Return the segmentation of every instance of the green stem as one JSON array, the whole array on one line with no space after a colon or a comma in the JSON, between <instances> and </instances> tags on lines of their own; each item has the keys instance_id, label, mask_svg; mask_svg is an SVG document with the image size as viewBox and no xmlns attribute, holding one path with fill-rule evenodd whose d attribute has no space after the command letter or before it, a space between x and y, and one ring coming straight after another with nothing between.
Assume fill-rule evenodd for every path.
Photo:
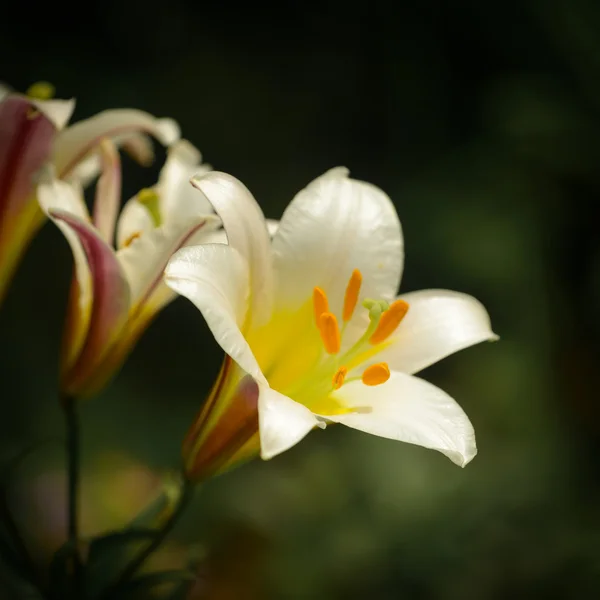
<instances>
[{"instance_id":1,"label":"green stem","mask_svg":"<svg viewBox=\"0 0 600 600\"><path fill-rule=\"evenodd\" d=\"M67 444L67 485L68 513L67 536L73 552L74 597L79 598L83 596L83 575L81 559L79 552L78 510L80 468L80 429L76 398L64 398Z\"/></svg>"},{"instance_id":2,"label":"green stem","mask_svg":"<svg viewBox=\"0 0 600 600\"><path fill-rule=\"evenodd\" d=\"M107 588L99 600L108 600L113 597L113 593L123 584L129 581L143 565L148 558L159 548L172 530L187 507L192 497L194 486L190 481L185 478L183 480L182 490L175 507L153 540L127 565L113 585Z\"/></svg>"}]
</instances>

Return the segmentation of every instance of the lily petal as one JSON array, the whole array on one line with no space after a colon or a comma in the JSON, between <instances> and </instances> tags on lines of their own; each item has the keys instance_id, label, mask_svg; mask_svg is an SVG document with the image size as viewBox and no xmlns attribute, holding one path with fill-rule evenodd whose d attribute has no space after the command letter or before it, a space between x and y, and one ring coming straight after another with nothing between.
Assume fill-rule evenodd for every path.
<instances>
[{"instance_id":1,"label":"lily petal","mask_svg":"<svg viewBox=\"0 0 600 600\"><path fill-rule=\"evenodd\" d=\"M58 210L70 213L76 217L87 222L91 222L91 218L85 202L81 186L77 183L70 183L62 181L56 178L53 167L49 166L43 168L40 172L40 184L38 188L38 201L41 208L48 215L49 210Z\"/></svg>"},{"instance_id":2,"label":"lily petal","mask_svg":"<svg viewBox=\"0 0 600 600\"><path fill-rule=\"evenodd\" d=\"M165 282L171 289L190 300L201 312L217 342L227 354L233 358L245 372L249 374L260 384L267 383L254 356L240 328L246 319L248 309L249 287L249 269L244 257L232 247L221 244L206 244L204 245L184 248L178 251L169 262L165 271Z\"/></svg>"},{"instance_id":3,"label":"lily petal","mask_svg":"<svg viewBox=\"0 0 600 600\"><path fill-rule=\"evenodd\" d=\"M143 166L150 166L154 159L154 150L151 137L146 134L135 132L118 139L118 137L114 140L117 145L121 147L139 164Z\"/></svg>"},{"instance_id":4,"label":"lily petal","mask_svg":"<svg viewBox=\"0 0 600 600\"><path fill-rule=\"evenodd\" d=\"M299 442L315 427L324 428L325 424L320 420L307 408L264 384L259 384L259 423L261 454L261 458L267 460L287 450Z\"/></svg>"},{"instance_id":5,"label":"lily petal","mask_svg":"<svg viewBox=\"0 0 600 600\"><path fill-rule=\"evenodd\" d=\"M147 113L132 109L118 109L104 111L90 118L75 124L67 129L57 138L54 150L54 162L60 179L69 176L78 163L85 159L103 138L123 138L133 133L142 132L150 133L162 143L167 146L175 142L179 137L179 129L176 123L170 119L158 119Z\"/></svg>"},{"instance_id":6,"label":"lily petal","mask_svg":"<svg viewBox=\"0 0 600 600\"><path fill-rule=\"evenodd\" d=\"M68 315L68 325L64 344L62 390L65 394L80 397L91 392L87 387L127 320L129 308L129 287L112 248L103 240L99 232L83 217L63 208L70 206L79 207L79 191L72 185L54 178L43 182L37 189L41 205L64 234L72 250L75 264L75 288L76 296L72 297Z\"/></svg>"},{"instance_id":7,"label":"lily petal","mask_svg":"<svg viewBox=\"0 0 600 600\"><path fill-rule=\"evenodd\" d=\"M119 154L116 147L112 141L105 139L100 142L99 146L102 165L102 174L97 184L94 205L93 218L94 224L105 240L109 245L113 245L114 230L121 199L121 164Z\"/></svg>"},{"instance_id":8,"label":"lily petal","mask_svg":"<svg viewBox=\"0 0 600 600\"><path fill-rule=\"evenodd\" d=\"M47 119L51 121L58 132L65 128L71 117L75 107L75 99L63 100L45 100L29 99L32 105L36 107L40 112L45 115Z\"/></svg>"},{"instance_id":9,"label":"lily petal","mask_svg":"<svg viewBox=\"0 0 600 600\"><path fill-rule=\"evenodd\" d=\"M43 113L36 111L30 99L17 95L10 95L0 103L0 221L21 209L22 204L29 200L33 192L33 175L39 170L49 157L56 132L55 126Z\"/></svg>"},{"instance_id":10,"label":"lily petal","mask_svg":"<svg viewBox=\"0 0 600 600\"><path fill-rule=\"evenodd\" d=\"M271 237L272 238L273 238L279 228L279 220L270 219L266 219L266 223L268 232Z\"/></svg>"},{"instance_id":11,"label":"lily petal","mask_svg":"<svg viewBox=\"0 0 600 600\"><path fill-rule=\"evenodd\" d=\"M149 135L138 132L134 132L121 136L115 136L110 139L117 147L121 148L126 152L139 164L146 167L151 165L154 159L155 154L152 139ZM101 158L97 152L92 152L75 166L69 173L67 179L77 181L86 187L99 175L102 169L102 162Z\"/></svg>"},{"instance_id":12,"label":"lily petal","mask_svg":"<svg viewBox=\"0 0 600 600\"><path fill-rule=\"evenodd\" d=\"M325 290L334 313L341 314L345 290L353 270L358 268L362 274L361 297L371 297L391 300L397 292L403 267L403 240L400 223L394 207L388 196L380 189L368 183L350 179L346 168L335 168L316 179L296 196L285 211L273 241L277 302L283 308L295 308L311 296L314 287L318 286Z\"/></svg>"},{"instance_id":13,"label":"lily petal","mask_svg":"<svg viewBox=\"0 0 600 600\"><path fill-rule=\"evenodd\" d=\"M126 202L119 216L117 224L117 237L116 235L117 248L123 248L129 245L136 238L142 234L152 232L155 228L155 222L148 208L138 200L138 194Z\"/></svg>"},{"instance_id":14,"label":"lily petal","mask_svg":"<svg viewBox=\"0 0 600 600\"><path fill-rule=\"evenodd\" d=\"M16 94L8 94L0 103L0 301L3 296L19 261L29 242L43 222L43 215L35 199L34 176L50 157L56 134L56 128L53 122L42 112L38 110L30 99Z\"/></svg>"},{"instance_id":15,"label":"lily petal","mask_svg":"<svg viewBox=\"0 0 600 600\"><path fill-rule=\"evenodd\" d=\"M129 286L112 249L104 241L92 226L68 213L57 211L50 211L51 218L56 221L62 221L76 234L83 249L91 275L93 294L92 309L87 336L75 363L65 369L63 384L63 389L66 394L78 397L84 396L94 391L87 388L87 384L95 377L95 372L101 364L127 321L129 309Z\"/></svg>"},{"instance_id":16,"label":"lily petal","mask_svg":"<svg viewBox=\"0 0 600 600\"><path fill-rule=\"evenodd\" d=\"M162 219L166 222L171 222L177 220L185 221L192 218L212 212L212 206L203 194L193 187L190 183L190 179L194 176L200 177L211 170L210 165L200 165L202 158L200 153L188 140L180 140L169 148L165 164L161 171L157 187L160 199L160 207Z\"/></svg>"},{"instance_id":17,"label":"lily petal","mask_svg":"<svg viewBox=\"0 0 600 600\"><path fill-rule=\"evenodd\" d=\"M124 247L117 252L117 257L123 269L131 290L131 304L133 308L147 302L150 296L154 296L158 287L162 287L163 291L160 302L153 301L153 310L158 310L174 297L174 293L162 283L162 275L170 258L182 247L189 246L191 241L198 238L197 234L210 229L210 222L214 217L207 215L189 221L185 225L179 224L166 224L146 232L134 239L128 246Z\"/></svg>"},{"instance_id":18,"label":"lily petal","mask_svg":"<svg viewBox=\"0 0 600 600\"><path fill-rule=\"evenodd\" d=\"M499 338L492 331L489 315L483 305L470 295L447 290L423 290L400 295L409 305L409 310L388 347L376 356L376 362L385 361L394 370L412 374L417 372L460 350L484 341L493 341Z\"/></svg>"},{"instance_id":19,"label":"lily petal","mask_svg":"<svg viewBox=\"0 0 600 600\"><path fill-rule=\"evenodd\" d=\"M249 266L250 296L250 315L253 326L258 326L267 321L271 314L273 294L273 280L271 244L264 216L258 204L248 189L238 180L230 175L215 171L200 177L193 177L190 182L206 196L221 219L227 235L229 245L240 253L246 260Z\"/></svg>"},{"instance_id":20,"label":"lily petal","mask_svg":"<svg viewBox=\"0 0 600 600\"><path fill-rule=\"evenodd\" d=\"M390 378L386 383L372 387L366 386L359 381L345 384L333 395L345 406L356 409L357 412L334 416L322 417L374 435L418 445L441 452L456 464L463 467L474 458L477 452L473 426L460 406L444 391L421 379L400 372L392 372Z\"/></svg>"},{"instance_id":21,"label":"lily petal","mask_svg":"<svg viewBox=\"0 0 600 600\"><path fill-rule=\"evenodd\" d=\"M93 300L93 280L86 254L77 234L69 225L61 220L54 220L70 245L73 254L75 271L74 290L69 301L67 332L64 347L65 354L63 358L64 368L69 368L77 359L85 342L91 317ZM79 186L58 180L53 177L51 170L45 170L42 175L42 182L37 189L38 201L43 211L51 218L51 214L55 211L63 214L69 214L83 222L89 222L89 215L83 199L82 191Z\"/></svg>"}]
</instances>

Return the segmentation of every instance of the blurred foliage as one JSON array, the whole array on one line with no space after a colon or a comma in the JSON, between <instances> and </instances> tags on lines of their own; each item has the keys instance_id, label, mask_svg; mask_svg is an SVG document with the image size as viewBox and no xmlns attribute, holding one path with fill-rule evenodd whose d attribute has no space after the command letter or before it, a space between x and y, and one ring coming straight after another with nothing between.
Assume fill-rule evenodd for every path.
<instances>
[{"instance_id":1,"label":"blurred foliage","mask_svg":"<svg viewBox=\"0 0 600 600\"><path fill-rule=\"evenodd\" d=\"M472 348L429 369L424 376L460 400L478 433L479 456L463 471L433 452L336 428L311 434L301 445L269 463L254 462L204 485L166 554L181 556L181 543L196 543L203 554L194 598L283 598L287 599L589 597L600 583L600 412L597 384L600 332L600 240L596 207L600 194L600 5L593 0L458 1L281 3L274 7L174 0L156 5L137 1L88 4L78 26L54 5L14 5L0 23L3 65L0 77L21 90L40 78L54 82L61 97L77 96L76 119L107 107L132 106L176 118L208 162L241 178L256 195L268 216L277 218L296 192L330 166L345 164L356 177L376 183L392 196L403 222L407 252L403 290L442 287L473 293L488 307L501 342ZM157 318L114 383L85 407L85 523L90 532L127 521L152 494L152 480L178 462L180 441L218 370L221 354L194 307L179 299ZM0 313L0 371L3 405L0 457L9 458L34 440L63 434L56 394L57 355L71 269L71 256L61 235L48 224L32 245ZM61 453L47 452L26 470L16 494L20 504L31 539L50 551L61 542ZM126 161L126 195L155 181L157 169L144 170Z\"/></svg>"}]
</instances>

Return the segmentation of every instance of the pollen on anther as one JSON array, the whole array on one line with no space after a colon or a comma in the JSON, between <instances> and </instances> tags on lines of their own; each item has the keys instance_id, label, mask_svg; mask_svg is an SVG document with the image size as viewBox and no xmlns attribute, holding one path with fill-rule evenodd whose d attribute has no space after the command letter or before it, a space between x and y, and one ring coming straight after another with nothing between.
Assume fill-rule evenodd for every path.
<instances>
[{"instance_id":1,"label":"pollen on anther","mask_svg":"<svg viewBox=\"0 0 600 600\"><path fill-rule=\"evenodd\" d=\"M327 312L323 312L320 317L318 323L319 330L323 344L327 353L330 354L336 354L339 352L341 344L341 337L337 319L334 314Z\"/></svg>"},{"instance_id":2,"label":"pollen on anther","mask_svg":"<svg viewBox=\"0 0 600 600\"><path fill-rule=\"evenodd\" d=\"M319 325L319 320L322 314L329 311L328 300L326 295L324 291L319 287L315 287L313 290L313 305L315 321L318 327Z\"/></svg>"},{"instance_id":3,"label":"pollen on anther","mask_svg":"<svg viewBox=\"0 0 600 600\"><path fill-rule=\"evenodd\" d=\"M377 327L369 339L370 344L376 345L386 340L396 329L405 316L410 306L403 300L400 299L393 302L386 311L382 314Z\"/></svg>"},{"instance_id":4,"label":"pollen on anther","mask_svg":"<svg viewBox=\"0 0 600 600\"><path fill-rule=\"evenodd\" d=\"M122 245L124 248L128 247L137 239L141 236L141 232L134 232L127 238L125 240Z\"/></svg>"},{"instance_id":5,"label":"pollen on anther","mask_svg":"<svg viewBox=\"0 0 600 600\"><path fill-rule=\"evenodd\" d=\"M347 367L342 366L337 369L332 379L333 386L335 390L339 389L343 384L348 371Z\"/></svg>"},{"instance_id":6,"label":"pollen on anther","mask_svg":"<svg viewBox=\"0 0 600 600\"><path fill-rule=\"evenodd\" d=\"M387 363L383 362L372 365L363 372L361 379L364 384L370 386L376 386L385 383L390 377L390 371Z\"/></svg>"},{"instance_id":7,"label":"pollen on anther","mask_svg":"<svg viewBox=\"0 0 600 600\"><path fill-rule=\"evenodd\" d=\"M358 301L358 298L362 282L362 273L356 268L352 273L346 289L342 314L344 323L351 319Z\"/></svg>"}]
</instances>

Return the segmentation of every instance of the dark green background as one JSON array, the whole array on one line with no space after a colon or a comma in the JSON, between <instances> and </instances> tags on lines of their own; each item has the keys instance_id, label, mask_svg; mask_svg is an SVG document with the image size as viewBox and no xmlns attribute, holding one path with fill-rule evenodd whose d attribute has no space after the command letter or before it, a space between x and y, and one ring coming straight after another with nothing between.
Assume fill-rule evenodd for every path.
<instances>
[{"instance_id":1,"label":"dark green background","mask_svg":"<svg viewBox=\"0 0 600 600\"><path fill-rule=\"evenodd\" d=\"M296 448L269 463L254 462L205 485L176 538L201 543L210 557L203 570L210 598L358 599L433 598L589 598L600 582L599 434L600 241L597 205L600 194L600 4L593 0L574 0L280 3L273 8L175 0L160 3L107 1L71 9L61 5L13 5L0 21L1 78L19 90L42 78L55 83L59 97L77 96L76 121L105 108L131 106L176 119L211 164L240 178L252 190L268 216L277 218L296 192L331 166L346 165L355 177L376 183L392 197L403 223L407 252L403 291L441 286L475 294L488 308L501 342L474 347L427 370L423 375L452 394L470 415L478 435L479 456L463 471L436 453L338 428L312 434ZM144 464L159 474L178 462L180 441L218 370L221 354L195 309L180 299L159 315L112 386L85 406L86 503L90 504L89 528L121 524L139 506L153 481ZM57 357L71 267L71 255L60 233L48 224L34 241L0 312L1 456L6 459L34 440L62 435L62 418L56 399ZM15 494L24 500L30 533L52 550L60 536L60 450L49 445L30 465ZM154 182L160 163L146 171L125 160L125 197Z\"/></svg>"}]
</instances>

